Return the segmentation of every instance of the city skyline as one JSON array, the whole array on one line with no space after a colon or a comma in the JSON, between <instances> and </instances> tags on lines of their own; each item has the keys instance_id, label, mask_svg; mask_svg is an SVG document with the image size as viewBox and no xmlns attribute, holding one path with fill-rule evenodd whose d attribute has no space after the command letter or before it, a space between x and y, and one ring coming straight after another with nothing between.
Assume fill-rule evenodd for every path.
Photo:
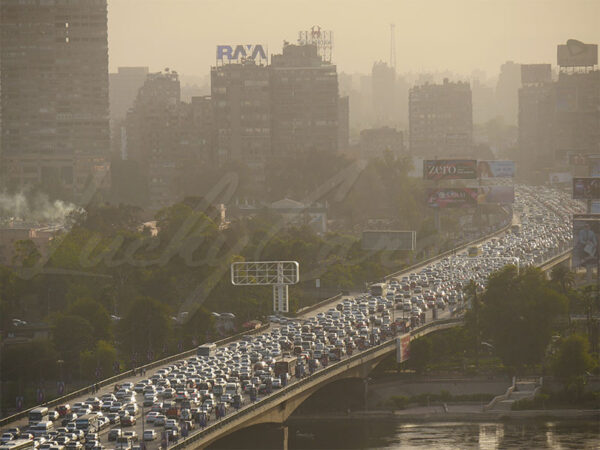
<instances>
[{"instance_id":1,"label":"city skyline","mask_svg":"<svg viewBox=\"0 0 600 450\"><path fill-rule=\"evenodd\" d=\"M340 1L332 0L319 2L311 0L299 3L265 0L253 2L242 2L237 0L196 2L187 0L166 1L162 0L108 0L109 70L114 73L119 66L149 66L152 72L168 67L190 76L206 75L215 61L216 46L222 44L264 44L269 55L280 52L284 40L295 43L299 31L318 25L334 33L333 61L342 73L369 73L375 61L390 61L390 23L395 23L397 72L451 71L465 76L476 70L485 72L488 77L496 75L502 63L509 60L519 63L556 63L556 46L571 38L590 43L600 42L600 2L584 0L573 1L559 0L494 1L462 0L447 2L438 0L394 2L382 0L376 6L360 0L344 0L345 15L339 15Z\"/></svg>"}]
</instances>

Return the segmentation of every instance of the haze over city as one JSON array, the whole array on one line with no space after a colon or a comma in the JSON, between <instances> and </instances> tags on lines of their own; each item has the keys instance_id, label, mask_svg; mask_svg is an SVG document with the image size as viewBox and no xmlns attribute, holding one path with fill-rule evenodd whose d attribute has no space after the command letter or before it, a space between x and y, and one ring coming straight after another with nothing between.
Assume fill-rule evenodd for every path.
<instances>
[{"instance_id":1,"label":"haze over city","mask_svg":"<svg viewBox=\"0 0 600 450\"><path fill-rule=\"evenodd\" d=\"M209 66L215 64L215 47L221 44L262 44L268 46L269 53L279 53L284 40L295 43L298 31L317 25L334 32L333 60L339 71L369 73L374 61L389 61L390 23L396 24L397 69L399 73L447 70L467 76L475 69L483 70L490 76L495 76L503 62L510 60L520 63L539 63L556 61L556 47L550 43L564 42L573 37L584 42L600 42L600 2L593 0L308 0L301 1L279 0L111 0L108 5L109 51L109 68L112 73L120 66L148 66L154 71L170 67L185 75L206 75Z\"/></svg>"}]
</instances>

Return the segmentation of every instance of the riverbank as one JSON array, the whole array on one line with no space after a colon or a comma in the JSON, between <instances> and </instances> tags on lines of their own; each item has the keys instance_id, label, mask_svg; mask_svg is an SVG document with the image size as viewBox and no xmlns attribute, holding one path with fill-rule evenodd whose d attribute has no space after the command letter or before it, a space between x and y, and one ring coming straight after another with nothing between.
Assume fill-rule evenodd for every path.
<instances>
[{"instance_id":1,"label":"riverbank","mask_svg":"<svg viewBox=\"0 0 600 450\"><path fill-rule=\"evenodd\" d=\"M490 422L514 420L600 420L600 410L565 409L547 410L501 411L483 411L481 404L450 404L445 407L441 406L417 407L400 410L384 410L352 411L345 413L321 413L293 416L288 419L290 423L311 421L368 420L374 419L407 422Z\"/></svg>"}]
</instances>

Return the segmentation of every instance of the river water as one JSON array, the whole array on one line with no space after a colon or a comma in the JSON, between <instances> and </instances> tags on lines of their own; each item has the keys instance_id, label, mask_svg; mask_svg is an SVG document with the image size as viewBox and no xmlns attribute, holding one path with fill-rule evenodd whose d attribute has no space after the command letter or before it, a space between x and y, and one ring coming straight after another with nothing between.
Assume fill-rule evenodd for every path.
<instances>
[{"instance_id":1,"label":"river water","mask_svg":"<svg viewBox=\"0 0 600 450\"><path fill-rule=\"evenodd\" d=\"M533 449L600 449L600 424L596 421L533 421L494 423L441 422L437 423L402 423L392 420L367 419L369 420L310 422L293 423L289 427L289 449L421 449L425 448L446 449L504 449L508 448Z\"/></svg>"},{"instance_id":2,"label":"river water","mask_svg":"<svg viewBox=\"0 0 600 450\"><path fill-rule=\"evenodd\" d=\"M562 449L600 449L600 422L591 420L572 420L556 421L532 420L486 423L464 422L427 422L413 423L392 419L369 418L365 419L307 420L292 420L288 426L288 450L354 449L375 450L402 449ZM272 424L246 428L224 438L209 447L212 449L282 449L284 432L280 426Z\"/></svg>"}]
</instances>

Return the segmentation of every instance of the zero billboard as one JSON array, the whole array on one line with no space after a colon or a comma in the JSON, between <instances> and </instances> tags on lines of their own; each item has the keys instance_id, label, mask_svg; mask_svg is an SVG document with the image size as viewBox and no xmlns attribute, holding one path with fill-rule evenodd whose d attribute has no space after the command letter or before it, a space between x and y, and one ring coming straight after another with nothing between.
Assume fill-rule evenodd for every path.
<instances>
[{"instance_id":1,"label":"zero billboard","mask_svg":"<svg viewBox=\"0 0 600 450\"><path fill-rule=\"evenodd\" d=\"M477 204L509 204L514 203L515 197L514 186L486 186L478 188Z\"/></svg>"},{"instance_id":2,"label":"zero billboard","mask_svg":"<svg viewBox=\"0 0 600 450\"><path fill-rule=\"evenodd\" d=\"M600 216L589 214L573 214L573 249L572 264L574 268L596 266L598 263L598 240L600 237Z\"/></svg>"},{"instance_id":3,"label":"zero billboard","mask_svg":"<svg viewBox=\"0 0 600 450\"><path fill-rule=\"evenodd\" d=\"M481 178L510 178L515 176L515 161L478 161L477 165L478 177Z\"/></svg>"},{"instance_id":4,"label":"zero billboard","mask_svg":"<svg viewBox=\"0 0 600 450\"><path fill-rule=\"evenodd\" d=\"M478 191L474 188L438 188L434 189L429 189L427 196L427 206L434 208L459 208L474 207L477 205Z\"/></svg>"},{"instance_id":5,"label":"zero billboard","mask_svg":"<svg viewBox=\"0 0 600 450\"><path fill-rule=\"evenodd\" d=\"M600 199L600 178L596 177L580 177L576 178L573 178L573 199L591 200L596 199Z\"/></svg>"},{"instance_id":6,"label":"zero billboard","mask_svg":"<svg viewBox=\"0 0 600 450\"><path fill-rule=\"evenodd\" d=\"M416 246L416 231L387 231L367 230L362 232L362 238L361 242L363 250L415 250Z\"/></svg>"},{"instance_id":7,"label":"zero billboard","mask_svg":"<svg viewBox=\"0 0 600 450\"><path fill-rule=\"evenodd\" d=\"M477 160L423 160L423 178L427 180L432 180L437 181L444 180L467 179L477 179Z\"/></svg>"},{"instance_id":8,"label":"zero billboard","mask_svg":"<svg viewBox=\"0 0 600 450\"><path fill-rule=\"evenodd\" d=\"M565 45L557 45L557 64L562 67L588 67L598 64L598 48L597 44L586 44L574 39L569 39Z\"/></svg>"}]
</instances>

